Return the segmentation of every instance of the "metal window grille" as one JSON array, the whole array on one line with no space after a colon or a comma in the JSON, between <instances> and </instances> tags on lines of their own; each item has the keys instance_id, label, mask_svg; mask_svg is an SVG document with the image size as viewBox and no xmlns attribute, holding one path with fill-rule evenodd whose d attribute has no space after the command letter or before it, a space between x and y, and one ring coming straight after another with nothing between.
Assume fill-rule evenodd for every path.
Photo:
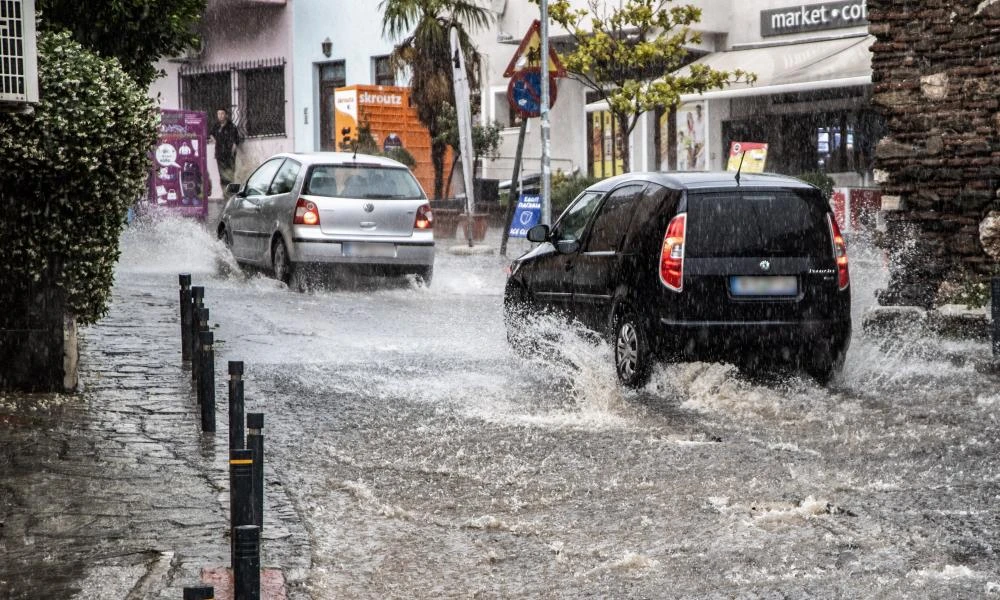
<instances>
[{"instance_id":1,"label":"metal window grille","mask_svg":"<svg viewBox=\"0 0 1000 600\"><path fill-rule=\"evenodd\" d=\"M187 110L206 111L211 117L218 108L228 108L233 122L247 137L279 136L286 134L285 103L284 59L278 58L259 61L206 65L184 65L180 71L180 92L182 107Z\"/></svg>"},{"instance_id":2,"label":"metal window grille","mask_svg":"<svg viewBox=\"0 0 1000 600\"><path fill-rule=\"evenodd\" d=\"M35 17L34 0L0 0L0 102L38 102L37 60L34 21Z\"/></svg>"},{"instance_id":3,"label":"metal window grille","mask_svg":"<svg viewBox=\"0 0 1000 600\"><path fill-rule=\"evenodd\" d=\"M372 58L373 64L374 77L373 77L375 85L395 86L395 74L392 68L389 56L378 56Z\"/></svg>"}]
</instances>

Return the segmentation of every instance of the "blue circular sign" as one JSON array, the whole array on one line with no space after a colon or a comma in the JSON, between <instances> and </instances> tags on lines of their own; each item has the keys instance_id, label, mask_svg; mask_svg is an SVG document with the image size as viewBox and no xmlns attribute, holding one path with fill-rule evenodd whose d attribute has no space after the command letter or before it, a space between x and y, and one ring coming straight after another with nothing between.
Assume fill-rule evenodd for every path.
<instances>
[{"instance_id":1,"label":"blue circular sign","mask_svg":"<svg viewBox=\"0 0 1000 600\"><path fill-rule=\"evenodd\" d=\"M541 98L541 73L539 69L533 68L516 72L511 79L508 88L508 98L511 108L523 117L528 118L540 116ZM550 107L555 103L557 90L555 77L549 75L549 81Z\"/></svg>"}]
</instances>

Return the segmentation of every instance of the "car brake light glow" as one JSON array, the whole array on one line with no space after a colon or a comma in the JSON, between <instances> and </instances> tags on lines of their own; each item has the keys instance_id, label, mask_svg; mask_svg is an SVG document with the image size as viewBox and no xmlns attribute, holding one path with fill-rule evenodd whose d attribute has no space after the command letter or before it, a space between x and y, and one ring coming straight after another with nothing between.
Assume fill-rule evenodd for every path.
<instances>
[{"instance_id":1,"label":"car brake light glow","mask_svg":"<svg viewBox=\"0 0 1000 600\"><path fill-rule=\"evenodd\" d=\"M294 215L293 224L302 225L320 225L320 219L318 209L314 202L301 198L297 202Z\"/></svg>"},{"instance_id":2,"label":"car brake light glow","mask_svg":"<svg viewBox=\"0 0 1000 600\"><path fill-rule=\"evenodd\" d=\"M669 289L678 292L682 291L683 284L684 243L686 227L686 214L679 214L671 220L665 233L661 252L659 274L661 283Z\"/></svg>"},{"instance_id":3,"label":"car brake light glow","mask_svg":"<svg viewBox=\"0 0 1000 600\"><path fill-rule=\"evenodd\" d=\"M845 241L841 233L838 225L833 215L829 214L827 216L830 228L834 257L837 265L838 277L838 286L840 290L846 289L850 283L847 251Z\"/></svg>"},{"instance_id":4,"label":"car brake light glow","mask_svg":"<svg viewBox=\"0 0 1000 600\"><path fill-rule=\"evenodd\" d=\"M422 204L417 210L414 226L417 229L432 229L433 225L433 214L429 204Z\"/></svg>"}]
</instances>

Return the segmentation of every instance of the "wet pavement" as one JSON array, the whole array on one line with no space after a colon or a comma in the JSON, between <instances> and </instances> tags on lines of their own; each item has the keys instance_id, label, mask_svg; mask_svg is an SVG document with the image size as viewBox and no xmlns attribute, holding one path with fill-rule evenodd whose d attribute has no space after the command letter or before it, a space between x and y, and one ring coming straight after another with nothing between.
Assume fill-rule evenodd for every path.
<instances>
[{"instance_id":1,"label":"wet pavement","mask_svg":"<svg viewBox=\"0 0 1000 600\"><path fill-rule=\"evenodd\" d=\"M407 281L337 284L297 295L259 274L234 275L211 237L184 223L126 235L110 317L82 332L85 392L76 397L4 397L0 410L2 547L0 596L180 598L180 587L197 582L200 569L227 563L225 434L202 437L187 371L179 364L176 272L189 271L205 286L220 359L245 361L248 411L264 411L268 460L264 565L283 569L291 598L1000 598L1000 482L997 378L975 370L972 359L988 352L986 343L948 341L919 331L891 341L854 338L844 374L827 389L799 377L746 378L729 365L698 363L659 366L645 389L627 393L615 384L608 345L569 325L541 319L531 325L546 343L535 359L521 360L507 349L500 313L504 261L498 256L440 254L430 290ZM852 267L856 322L885 275L878 259L855 252Z\"/></svg>"}]
</instances>

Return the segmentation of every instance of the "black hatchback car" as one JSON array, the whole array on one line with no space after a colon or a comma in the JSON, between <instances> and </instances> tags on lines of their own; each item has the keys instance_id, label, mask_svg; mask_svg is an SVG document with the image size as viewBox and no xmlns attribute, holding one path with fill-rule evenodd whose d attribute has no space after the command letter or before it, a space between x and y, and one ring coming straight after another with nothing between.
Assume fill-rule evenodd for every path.
<instances>
[{"instance_id":1,"label":"black hatchback car","mask_svg":"<svg viewBox=\"0 0 1000 600\"><path fill-rule=\"evenodd\" d=\"M676 173L632 173L604 180L581 192L551 228L541 224L528 231L528 239L541 244L512 262L505 292L504 309L509 341L517 347L531 344L531 334L520 317L528 312L552 310L562 312L611 339L618 380L631 387L646 383L654 360L730 360L739 365L789 365L803 370L824 384L841 368L851 333L850 288L846 245L826 199L818 189L795 178L768 174L743 174L739 179L731 172L680 172Z\"/></svg>"}]
</instances>

